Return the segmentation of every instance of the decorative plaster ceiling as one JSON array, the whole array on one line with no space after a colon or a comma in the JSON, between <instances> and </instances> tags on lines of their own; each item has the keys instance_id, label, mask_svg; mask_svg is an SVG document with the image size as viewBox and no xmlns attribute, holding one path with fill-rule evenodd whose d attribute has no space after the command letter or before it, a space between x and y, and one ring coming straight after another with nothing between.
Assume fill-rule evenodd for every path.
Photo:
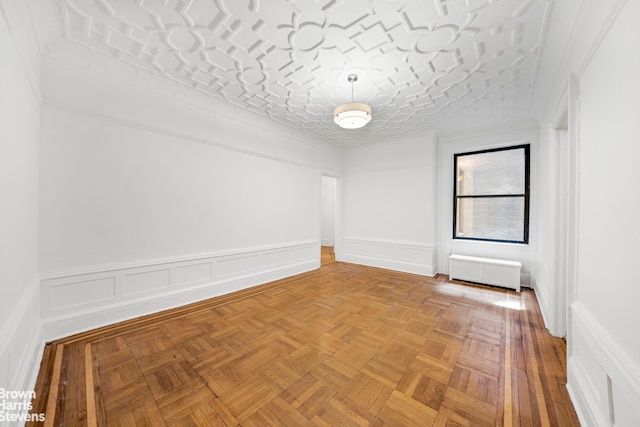
<instances>
[{"instance_id":1,"label":"decorative plaster ceiling","mask_svg":"<svg viewBox=\"0 0 640 427\"><path fill-rule=\"evenodd\" d=\"M223 100L324 140L343 144L384 139L431 130L446 131L506 123L527 119L553 0L121 0L30 0L30 9L42 54L106 73L206 108ZM373 107L373 119L364 129L346 130L334 125L332 113L337 105L351 101L351 86L346 77L357 73L354 101L367 103Z\"/></svg>"}]
</instances>

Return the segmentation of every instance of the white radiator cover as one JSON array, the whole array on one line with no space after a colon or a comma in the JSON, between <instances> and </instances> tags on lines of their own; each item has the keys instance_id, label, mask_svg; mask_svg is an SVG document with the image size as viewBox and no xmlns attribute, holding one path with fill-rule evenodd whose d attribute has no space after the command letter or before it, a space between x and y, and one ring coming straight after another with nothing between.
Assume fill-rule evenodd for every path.
<instances>
[{"instance_id":1,"label":"white radiator cover","mask_svg":"<svg viewBox=\"0 0 640 427\"><path fill-rule=\"evenodd\" d=\"M520 275L522 266L521 262L469 256L459 255L450 255L449 259L450 263L449 275L450 279L455 279L492 285L514 289L519 292L520 290Z\"/></svg>"}]
</instances>

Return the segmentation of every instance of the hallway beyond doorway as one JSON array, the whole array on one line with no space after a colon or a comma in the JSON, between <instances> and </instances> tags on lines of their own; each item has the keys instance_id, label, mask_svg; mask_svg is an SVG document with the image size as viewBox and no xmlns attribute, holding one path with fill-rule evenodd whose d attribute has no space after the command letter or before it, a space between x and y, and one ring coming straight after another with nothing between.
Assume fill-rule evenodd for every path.
<instances>
[{"instance_id":1,"label":"hallway beyond doorway","mask_svg":"<svg viewBox=\"0 0 640 427\"><path fill-rule=\"evenodd\" d=\"M335 258L334 247L332 246L321 246L321 266L324 266L332 263L336 261Z\"/></svg>"}]
</instances>

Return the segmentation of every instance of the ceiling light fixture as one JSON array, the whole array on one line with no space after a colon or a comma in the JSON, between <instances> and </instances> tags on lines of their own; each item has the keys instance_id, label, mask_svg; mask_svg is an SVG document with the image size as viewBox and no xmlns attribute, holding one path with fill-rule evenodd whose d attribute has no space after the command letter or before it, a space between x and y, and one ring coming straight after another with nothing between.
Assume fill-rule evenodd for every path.
<instances>
[{"instance_id":1,"label":"ceiling light fixture","mask_svg":"<svg viewBox=\"0 0 640 427\"><path fill-rule=\"evenodd\" d=\"M357 80L357 74L349 74L348 79L352 86L352 103L343 104L335 108L334 113L334 122L344 129L355 129L363 127L372 119L372 111L370 106L364 103L357 103L353 102L354 84Z\"/></svg>"}]
</instances>

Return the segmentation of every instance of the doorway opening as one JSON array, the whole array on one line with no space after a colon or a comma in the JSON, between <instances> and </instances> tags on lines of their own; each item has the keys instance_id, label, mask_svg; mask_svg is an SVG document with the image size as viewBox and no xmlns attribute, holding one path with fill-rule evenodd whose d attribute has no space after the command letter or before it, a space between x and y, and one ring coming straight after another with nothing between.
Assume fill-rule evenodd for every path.
<instances>
[{"instance_id":1,"label":"doorway opening","mask_svg":"<svg viewBox=\"0 0 640 427\"><path fill-rule=\"evenodd\" d=\"M556 169L555 173L556 179L555 221L556 235L555 277L556 281L555 294L553 295L554 307L553 314L554 318L550 327L553 335L567 338L570 312L569 307L576 298L576 292L578 268L578 235L579 213L578 209L579 201L579 156L580 100L578 79L575 75L571 75L568 83L567 100L552 122L551 137L555 147Z\"/></svg>"},{"instance_id":2,"label":"doorway opening","mask_svg":"<svg viewBox=\"0 0 640 427\"><path fill-rule=\"evenodd\" d=\"M336 201L337 179L333 177L323 175L321 178L321 265L323 266L335 262L336 230Z\"/></svg>"}]
</instances>

